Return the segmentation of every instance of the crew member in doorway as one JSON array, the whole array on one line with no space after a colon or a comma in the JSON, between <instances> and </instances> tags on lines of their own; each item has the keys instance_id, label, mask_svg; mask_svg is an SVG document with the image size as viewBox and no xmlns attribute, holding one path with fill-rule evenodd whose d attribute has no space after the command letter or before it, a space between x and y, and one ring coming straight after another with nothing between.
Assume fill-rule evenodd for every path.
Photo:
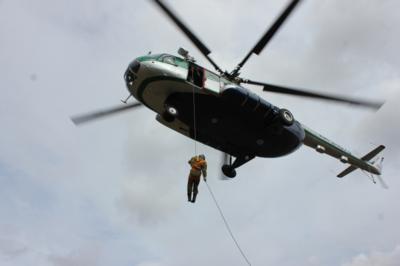
<instances>
[{"instance_id":1,"label":"crew member in doorway","mask_svg":"<svg viewBox=\"0 0 400 266\"><path fill-rule=\"evenodd\" d=\"M188 200L189 201L193 203L195 202L197 194L198 194L198 186L200 182L201 176L202 175L205 182L206 182L207 172L207 164L205 158L205 157L202 153L201 155L192 157L188 162L190 164L191 168L188 180L187 190Z\"/></svg>"},{"instance_id":2,"label":"crew member in doorway","mask_svg":"<svg viewBox=\"0 0 400 266\"><path fill-rule=\"evenodd\" d=\"M205 78L205 70L202 68L192 63L189 63L189 68L187 80L188 81L201 88L205 87L204 86Z\"/></svg>"}]
</instances>

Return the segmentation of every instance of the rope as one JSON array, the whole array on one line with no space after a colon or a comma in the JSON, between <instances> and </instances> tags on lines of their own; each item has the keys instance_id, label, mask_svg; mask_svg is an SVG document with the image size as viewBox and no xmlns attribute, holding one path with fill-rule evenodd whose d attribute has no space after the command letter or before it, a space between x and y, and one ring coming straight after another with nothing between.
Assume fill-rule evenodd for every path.
<instances>
[{"instance_id":1,"label":"rope","mask_svg":"<svg viewBox=\"0 0 400 266\"><path fill-rule=\"evenodd\" d=\"M251 266L251 264L241 248L239 244L234 236L226 219L211 189L207 182L205 182L210 193L213 199L215 204L218 209L220 214L227 229L231 237L238 249L244 259L249 266Z\"/></svg>"},{"instance_id":2,"label":"rope","mask_svg":"<svg viewBox=\"0 0 400 266\"><path fill-rule=\"evenodd\" d=\"M196 120L196 113L195 96L195 88L196 87L192 86L193 103L193 120L194 136L194 144L195 152L195 156L197 156L197 137Z\"/></svg>"},{"instance_id":3,"label":"rope","mask_svg":"<svg viewBox=\"0 0 400 266\"><path fill-rule=\"evenodd\" d=\"M207 182L205 182L207 186L209 192L212 197L217 208L230 235L242 256L245 260L248 265L251 266L251 264L241 248L233 234L227 221L210 187ZM193 102L193 120L194 138L195 154L197 157L197 136L196 119L196 115L195 94L195 88L196 87L192 86Z\"/></svg>"}]
</instances>

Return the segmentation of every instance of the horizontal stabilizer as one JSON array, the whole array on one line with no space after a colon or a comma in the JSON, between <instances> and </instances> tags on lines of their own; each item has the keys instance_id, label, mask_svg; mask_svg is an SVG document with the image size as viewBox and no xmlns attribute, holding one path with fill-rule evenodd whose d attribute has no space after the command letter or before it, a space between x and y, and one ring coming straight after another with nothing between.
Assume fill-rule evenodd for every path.
<instances>
[{"instance_id":1,"label":"horizontal stabilizer","mask_svg":"<svg viewBox=\"0 0 400 266\"><path fill-rule=\"evenodd\" d=\"M340 178L341 178L352 172L358 168L359 167L356 167L352 165L350 166L336 176Z\"/></svg>"},{"instance_id":2,"label":"horizontal stabilizer","mask_svg":"<svg viewBox=\"0 0 400 266\"><path fill-rule=\"evenodd\" d=\"M373 158L379 153L386 148L384 145L381 145L376 148L361 158L362 160L363 161L367 163L367 167L361 167L364 170L366 170L371 173L380 175L380 170L368 162L369 160ZM336 176L340 178L341 178L347 175L360 167L354 165L351 165L343 171Z\"/></svg>"},{"instance_id":3,"label":"horizontal stabilizer","mask_svg":"<svg viewBox=\"0 0 400 266\"><path fill-rule=\"evenodd\" d=\"M362 160L367 161L373 158L374 157L383 150L385 149L385 146L383 145L381 145L379 146L361 158Z\"/></svg>"}]
</instances>

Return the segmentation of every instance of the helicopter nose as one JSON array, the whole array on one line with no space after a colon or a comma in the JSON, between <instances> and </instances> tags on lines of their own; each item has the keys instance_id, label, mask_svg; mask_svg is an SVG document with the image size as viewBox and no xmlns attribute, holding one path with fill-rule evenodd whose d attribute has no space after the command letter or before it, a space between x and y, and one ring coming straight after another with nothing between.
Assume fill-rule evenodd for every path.
<instances>
[{"instance_id":1,"label":"helicopter nose","mask_svg":"<svg viewBox=\"0 0 400 266\"><path fill-rule=\"evenodd\" d=\"M135 79L136 81L138 71L139 71L140 66L140 62L136 60L133 60L129 65L124 75L124 77L126 84L128 87L129 88L133 86Z\"/></svg>"}]
</instances>

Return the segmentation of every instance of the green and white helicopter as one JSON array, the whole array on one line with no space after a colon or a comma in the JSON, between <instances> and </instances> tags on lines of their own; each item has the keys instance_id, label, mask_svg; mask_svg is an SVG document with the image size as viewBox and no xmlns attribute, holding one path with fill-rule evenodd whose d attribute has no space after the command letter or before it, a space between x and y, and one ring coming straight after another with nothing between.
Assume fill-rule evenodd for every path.
<instances>
[{"instance_id":1,"label":"green and white helicopter","mask_svg":"<svg viewBox=\"0 0 400 266\"><path fill-rule=\"evenodd\" d=\"M283 23L301 0L292 0L279 17L232 72L224 71L208 56L211 52L195 35L172 11L162 0L153 0L161 9L195 45L216 70L216 74L197 64L185 49L180 48L178 52L181 57L168 54L150 54L136 58L129 65L124 76L127 88L130 94L122 106L73 117L73 123L79 124L143 105L157 113L156 119L162 124L188 137L219 150L225 154L225 163L222 167L222 171L226 177L235 177L237 168L256 157L280 157L295 151L303 144L312 148L318 152L327 154L350 166L337 176L342 177L359 168L371 174L373 182L375 174L385 187L386 186L380 177L382 159L371 160L386 147L381 145L362 157L358 157L326 138L308 128L295 119L289 110L277 107L245 88L240 84L250 84L262 86L264 91L286 94L345 103L376 109L380 108L382 103L324 94L269 84L241 78L239 71L254 52L258 56ZM139 101L132 104L125 103L132 96Z\"/></svg>"}]
</instances>

